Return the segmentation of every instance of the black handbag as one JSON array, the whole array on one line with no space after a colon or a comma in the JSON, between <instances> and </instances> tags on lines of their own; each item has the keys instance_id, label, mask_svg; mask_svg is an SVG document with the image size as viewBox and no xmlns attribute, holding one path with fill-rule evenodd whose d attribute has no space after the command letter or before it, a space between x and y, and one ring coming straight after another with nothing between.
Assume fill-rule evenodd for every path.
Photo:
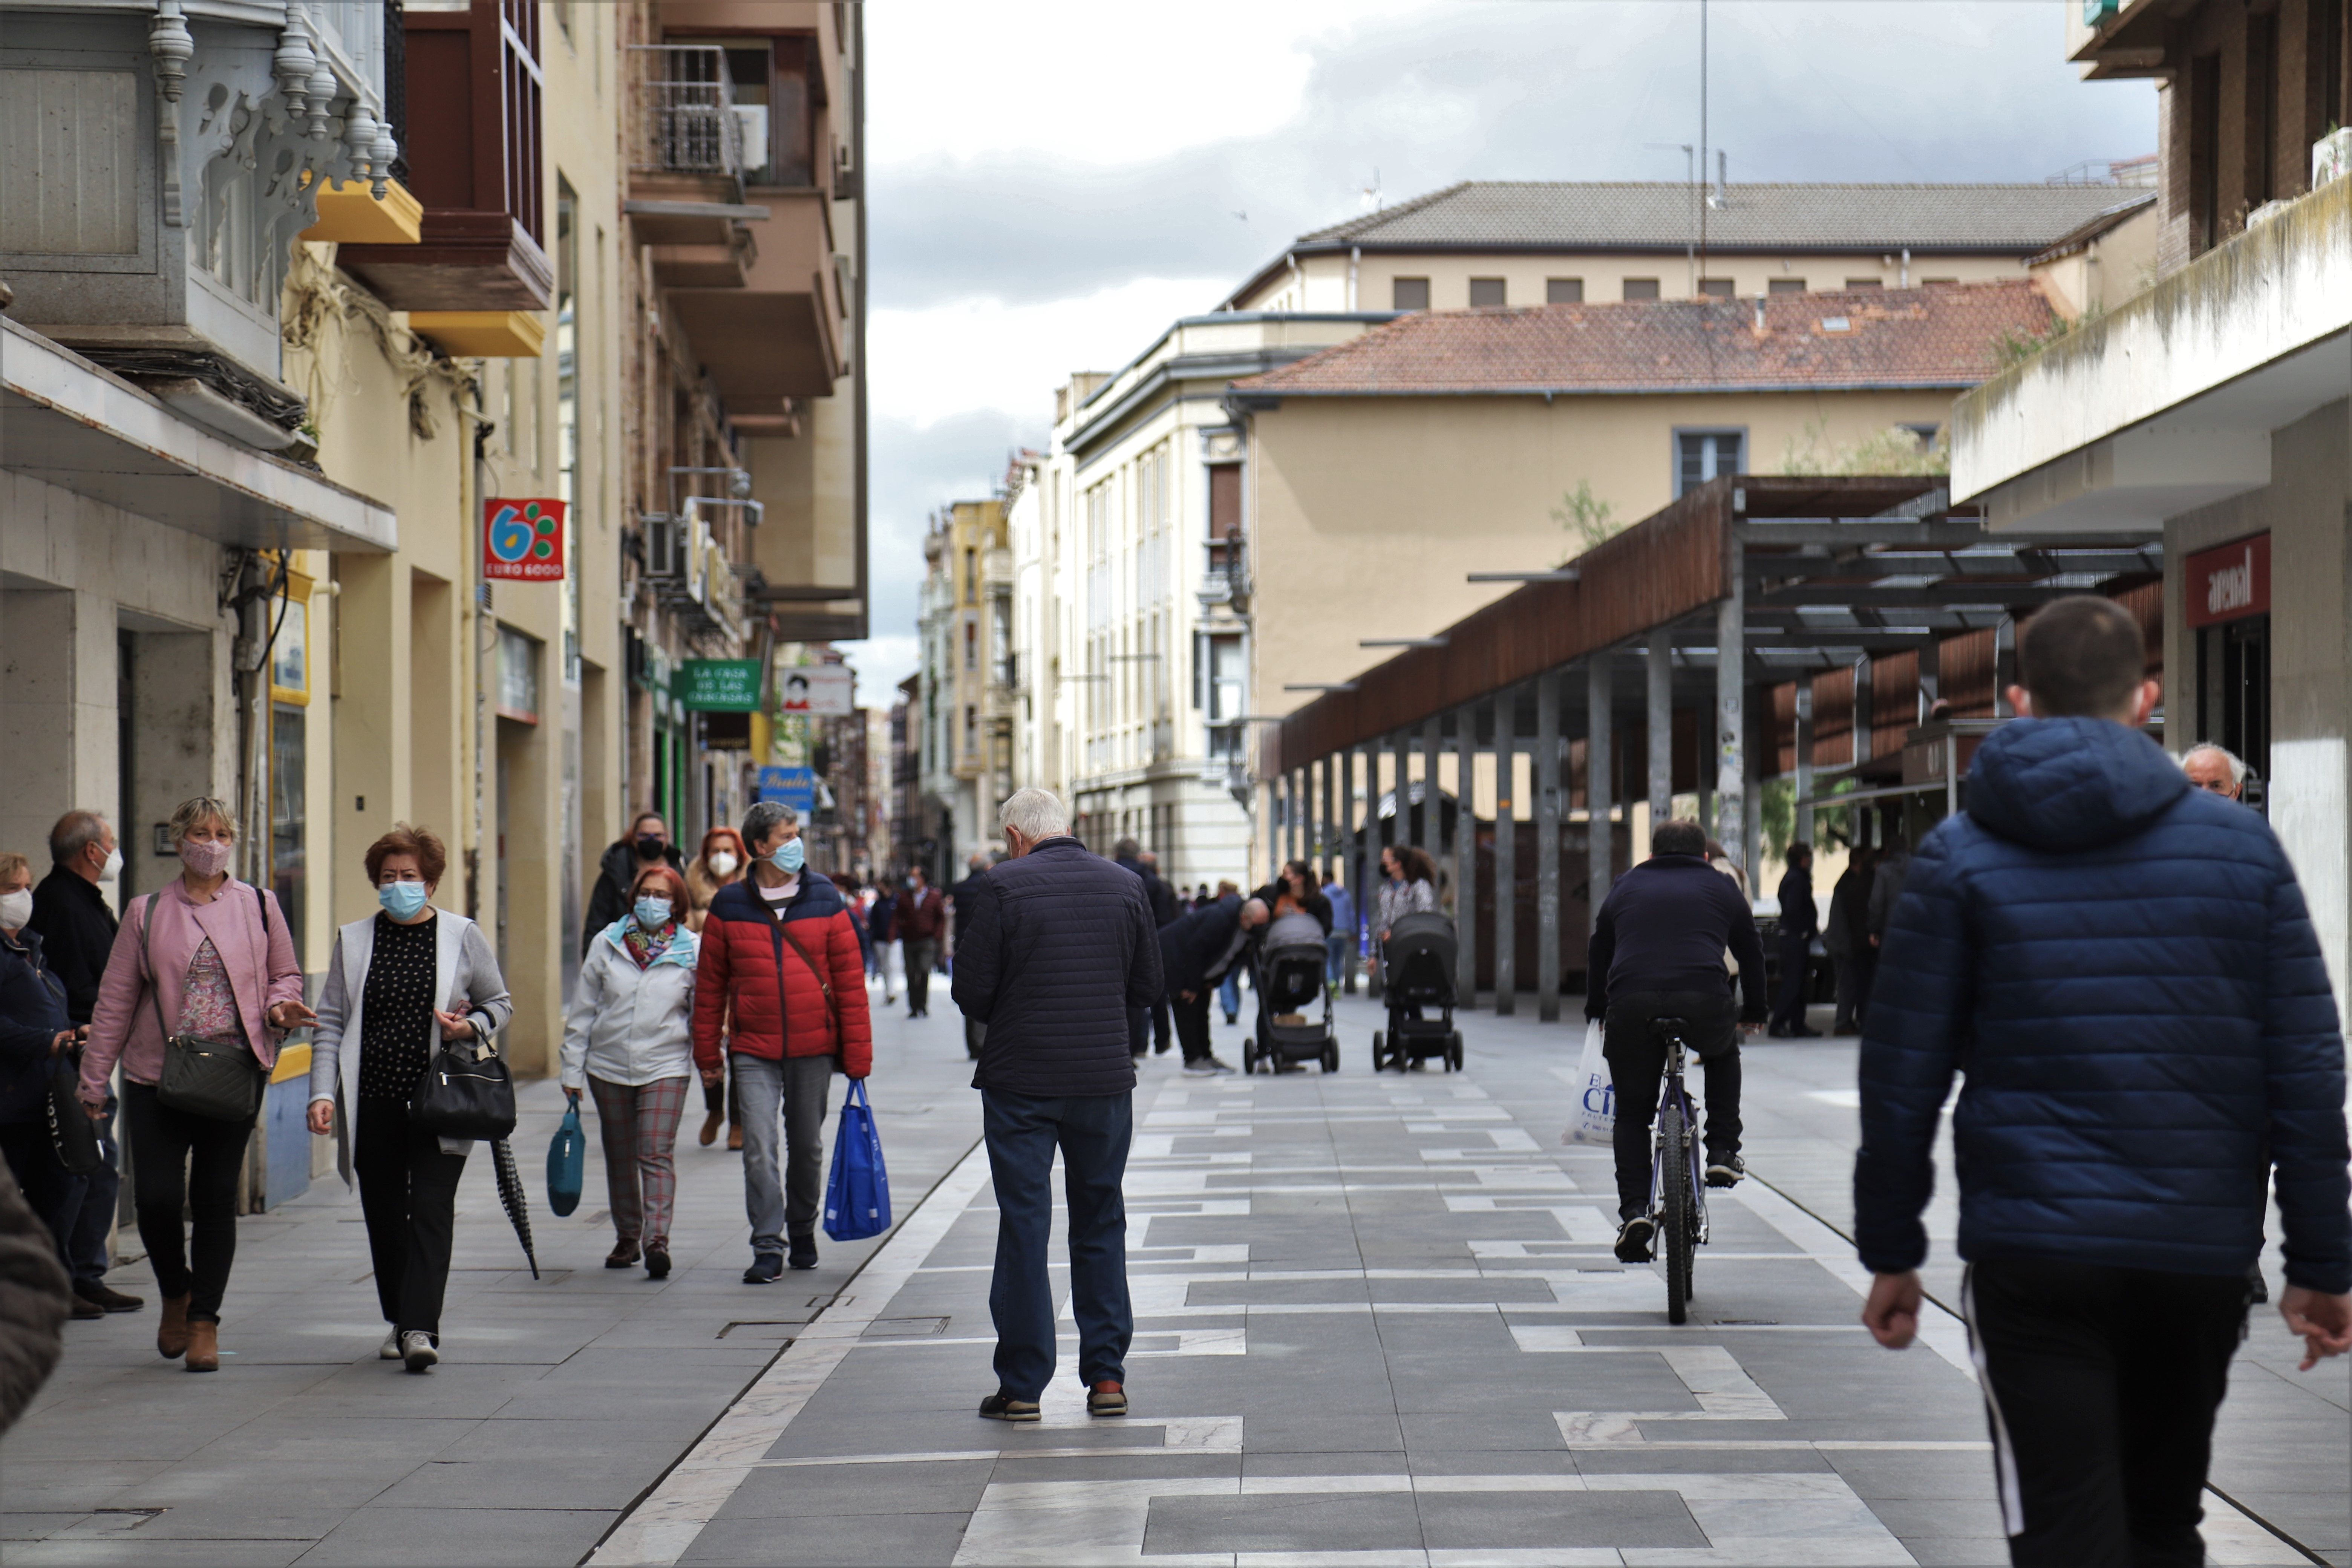
<instances>
[{"instance_id":1,"label":"black handbag","mask_svg":"<svg viewBox=\"0 0 2352 1568\"><path fill-rule=\"evenodd\" d=\"M434 1053L427 1070L419 1082L411 1105L411 1121L441 1137L497 1142L509 1137L517 1123L516 1098L509 1068L498 1052L495 1038L484 1036L478 1054L468 1050L469 1042L443 1042Z\"/></svg>"},{"instance_id":2,"label":"black handbag","mask_svg":"<svg viewBox=\"0 0 2352 1568\"><path fill-rule=\"evenodd\" d=\"M215 1040L171 1033L163 1021L152 961L152 927L158 893L152 897L142 929L142 963L147 971L147 984L164 1045L163 1068L157 1084L157 1103L164 1109L229 1123L250 1124L257 1116L263 1079L262 1064L244 1039ZM266 944L268 925L268 899L257 887L254 890L260 906Z\"/></svg>"},{"instance_id":3,"label":"black handbag","mask_svg":"<svg viewBox=\"0 0 2352 1568\"><path fill-rule=\"evenodd\" d=\"M79 1052L68 1050L51 1058L46 1068L46 1105L51 1142L57 1157L70 1175L88 1175L104 1168L107 1163L95 1122L82 1106L79 1096Z\"/></svg>"}]
</instances>

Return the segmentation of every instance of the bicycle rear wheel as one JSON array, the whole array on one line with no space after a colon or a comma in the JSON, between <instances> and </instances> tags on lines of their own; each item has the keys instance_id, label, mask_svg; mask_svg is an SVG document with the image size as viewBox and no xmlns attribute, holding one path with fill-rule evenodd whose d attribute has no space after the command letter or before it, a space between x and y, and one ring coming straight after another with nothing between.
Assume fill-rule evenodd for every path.
<instances>
[{"instance_id":1,"label":"bicycle rear wheel","mask_svg":"<svg viewBox=\"0 0 2352 1568\"><path fill-rule=\"evenodd\" d=\"M1683 1104L1671 1099L1660 1110L1662 1209L1660 1226L1667 1274L1669 1323L1679 1325L1686 1321L1686 1303L1690 1298L1696 1223L1692 1208L1692 1150Z\"/></svg>"}]
</instances>

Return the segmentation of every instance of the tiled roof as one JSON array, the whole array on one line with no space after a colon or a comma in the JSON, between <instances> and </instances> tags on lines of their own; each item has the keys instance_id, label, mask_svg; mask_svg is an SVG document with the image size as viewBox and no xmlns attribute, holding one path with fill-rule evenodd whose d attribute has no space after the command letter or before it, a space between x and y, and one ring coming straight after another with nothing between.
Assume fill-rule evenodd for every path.
<instances>
[{"instance_id":1,"label":"tiled roof","mask_svg":"<svg viewBox=\"0 0 2352 1568\"><path fill-rule=\"evenodd\" d=\"M2003 335L2040 335L2054 324L2055 313L2030 279L1983 284L1771 296L1763 302L1764 331L1756 331L1758 303L1752 299L1586 304L1414 313L1293 364L1233 384L1234 393L1260 395L1411 395L1629 393L1794 388L1966 388L1993 373Z\"/></svg>"},{"instance_id":2,"label":"tiled roof","mask_svg":"<svg viewBox=\"0 0 2352 1568\"><path fill-rule=\"evenodd\" d=\"M2117 203L2121 194L2112 185L1991 184L1732 184L1723 205L1707 209L1709 249L2039 252ZM1295 249L1360 246L1369 248L1682 249L1696 233L1696 216L1690 185L1681 183L1462 182L1388 208L1299 237Z\"/></svg>"}]
</instances>

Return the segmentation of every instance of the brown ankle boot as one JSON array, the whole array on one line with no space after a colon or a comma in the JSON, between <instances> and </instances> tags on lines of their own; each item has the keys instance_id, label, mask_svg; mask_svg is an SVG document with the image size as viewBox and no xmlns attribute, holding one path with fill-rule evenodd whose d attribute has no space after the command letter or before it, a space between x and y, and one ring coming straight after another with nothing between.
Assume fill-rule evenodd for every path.
<instances>
[{"instance_id":1,"label":"brown ankle boot","mask_svg":"<svg viewBox=\"0 0 2352 1568\"><path fill-rule=\"evenodd\" d=\"M184 1293L178 1296L163 1298L156 1341L157 1350L165 1359L178 1359L187 1351L190 1341L190 1328L186 1317L191 1295Z\"/></svg>"},{"instance_id":2,"label":"brown ankle boot","mask_svg":"<svg viewBox=\"0 0 2352 1568\"><path fill-rule=\"evenodd\" d=\"M727 1147L730 1151L740 1151L743 1145L743 1131L740 1124L731 1124L728 1130Z\"/></svg>"},{"instance_id":3,"label":"brown ankle boot","mask_svg":"<svg viewBox=\"0 0 2352 1568\"><path fill-rule=\"evenodd\" d=\"M194 1321L188 1322L185 1358L186 1370L193 1373L215 1372L219 1369L218 1324L211 1321Z\"/></svg>"}]
</instances>

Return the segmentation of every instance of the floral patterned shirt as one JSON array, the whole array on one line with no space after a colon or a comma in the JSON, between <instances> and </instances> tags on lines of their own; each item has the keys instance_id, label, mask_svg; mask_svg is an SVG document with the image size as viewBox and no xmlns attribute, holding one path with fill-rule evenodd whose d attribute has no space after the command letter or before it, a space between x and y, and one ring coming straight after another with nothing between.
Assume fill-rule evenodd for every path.
<instances>
[{"instance_id":1,"label":"floral patterned shirt","mask_svg":"<svg viewBox=\"0 0 2352 1568\"><path fill-rule=\"evenodd\" d=\"M215 1041L244 1041L244 1034L229 975L209 936L201 942L187 970L176 1033L185 1037Z\"/></svg>"}]
</instances>

